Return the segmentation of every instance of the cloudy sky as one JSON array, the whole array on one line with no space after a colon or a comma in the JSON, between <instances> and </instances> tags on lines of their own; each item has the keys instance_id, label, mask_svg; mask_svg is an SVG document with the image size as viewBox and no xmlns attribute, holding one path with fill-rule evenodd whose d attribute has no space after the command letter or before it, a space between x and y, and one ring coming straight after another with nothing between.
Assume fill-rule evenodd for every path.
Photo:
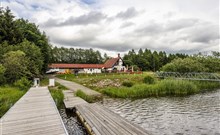
<instances>
[{"instance_id":1,"label":"cloudy sky","mask_svg":"<svg viewBox=\"0 0 220 135\"><path fill-rule=\"evenodd\" d=\"M17 17L27 19L37 24L41 30L46 32L49 37L51 43L55 46L59 46L83 48L90 48L97 49L112 56L118 53L124 53L133 48L133 49L137 50L140 48L160 51L161 50L173 53L179 52L186 53L193 53L214 51L220 51L219 38L219 0L0 0L4 7L9 6L12 11Z\"/></svg>"}]
</instances>

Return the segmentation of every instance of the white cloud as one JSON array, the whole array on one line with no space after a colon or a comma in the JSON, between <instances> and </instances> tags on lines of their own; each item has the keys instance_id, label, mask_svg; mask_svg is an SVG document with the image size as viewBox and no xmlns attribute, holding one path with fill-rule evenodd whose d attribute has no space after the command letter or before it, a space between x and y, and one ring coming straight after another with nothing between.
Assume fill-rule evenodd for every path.
<instances>
[{"instance_id":1,"label":"white cloud","mask_svg":"<svg viewBox=\"0 0 220 135\"><path fill-rule=\"evenodd\" d=\"M113 54L126 51L130 49L147 48L155 50L162 50L170 52L178 52L191 53L201 51L210 51L219 49L219 13L218 0L186 0L182 1L178 0L171 0L167 1L161 0L135 0L137 1L129 0L64 0L37 0L13 0L9 1L4 1L2 5L10 7L15 15L29 20L36 23L40 26L41 30L46 32L49 37L51 42L55 45L72 47L95 48L108 52L109 54Z\"/></svg>"}]
</instances>

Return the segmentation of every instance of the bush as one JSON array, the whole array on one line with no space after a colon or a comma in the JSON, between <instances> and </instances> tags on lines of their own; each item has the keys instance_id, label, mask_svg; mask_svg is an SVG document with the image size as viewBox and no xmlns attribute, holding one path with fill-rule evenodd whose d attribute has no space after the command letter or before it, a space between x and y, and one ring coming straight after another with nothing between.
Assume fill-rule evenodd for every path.
<instances>
[{"instance_id":1,"label":"bush","mask_svg":"<svg viewBox=\"0 0 220 135\"><path fill-rule=\"evenodd\" d=\"M14 86L19 88L21 90L27 90L31 87L31 83L27 78L23 77L21 79L16 81L14 84Z\"/></svg>"},{"instance_id":2,"label":"bush","mask_svg":"<svg viewBox=\"0 0 220 135\"><path fill-rule=\"evenodd\" d=\"M154 84L155 82L155 78L149 75L147 76L145 76L143 80L144 83L149 84Z\"/></svg>"},{"instance_id":3,"label":"bush","mask_svg":"<svg viewBox=\"0 0 220 135\"><path fill-rule=\"evenodd\" d=\"M129 81L125 81L121 84L124 86L129 87L131 87L135 84L133 82Z\"/></svg>"}]
</instances>

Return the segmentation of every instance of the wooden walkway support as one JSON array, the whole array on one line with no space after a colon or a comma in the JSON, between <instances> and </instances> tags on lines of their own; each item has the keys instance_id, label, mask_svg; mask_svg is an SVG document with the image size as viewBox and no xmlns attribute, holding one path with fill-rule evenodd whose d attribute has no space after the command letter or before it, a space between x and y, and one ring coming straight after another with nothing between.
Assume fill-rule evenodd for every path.
<instances>
[{"instance_id":1,"label":"wooden walkway support","mask_svg":"<svg viewBox=\"0 0 220 135\"><path fill-rule=\"evenodd\" d=\"M40 87L38 88L32 88L13 106L9 110L6 114L2 117L0 125L0 135L54 135L68 135L68 134L63 123L55 104L53 100L47 87Z\"/></svg>"},{"instance_id":2,"label":"wooden walkway support","mask_svg":"<svg viewBox=\"0 0 220 135\"><path fill-rule=\"evenodd\" d=\"M83 104L85 105L80 105L76 106L76 112L78 116L86 128L89 133L93 135L148 135L148 133L142 128L136 125L132 124L123 118L118 115L114 113L108 109L100 105L94 104Z\"/></svg>"},{"instance_id":3,"label":"wooden walkway support","mask_svg":"<svg viewBox=\"0 0 220 135\"><path fill-rule=\"evenodd\" d=\"M71 109L75 108L76 105L85 104L87 104L87 102L79 97L75 97L73 91L69 90L65 90L63 91L64 97L64 104L67 109Z\"/></svg>"}]
</instances>

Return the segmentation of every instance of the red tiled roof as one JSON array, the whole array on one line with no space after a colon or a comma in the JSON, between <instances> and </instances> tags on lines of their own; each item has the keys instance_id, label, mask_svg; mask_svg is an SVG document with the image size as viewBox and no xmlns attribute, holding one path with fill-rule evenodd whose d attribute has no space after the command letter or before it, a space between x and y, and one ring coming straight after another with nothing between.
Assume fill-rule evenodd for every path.
<instances>
[{"instance_id":1,"label":"red tiled roof","mask_svg":"<svg viewBox=\"0 0 220 135\"><path fill-rule=\"evenodd\" d=\"M118 58L112 58L106 61L104 65L105 68L109 68L113 67L115 63L119 60L119 56Z\"/></svg>"},{"instance_id":2,"label":"red tiled roof","mask_svg":"<svg viewBox=\"0 0 220 135\"><path fill-rule=\"evenodd\" d=\"M51 64L47 67L52 68L103 68L104 66L104 64L64 64L58 63L54 63L52 64Z\"/></svg>"},{"instance_id":3,"label":"red tiled roof","mask_svg":"<svg viewBox=\"0 0 220 135\"><path fill-rule=\"evenodd\" d=\"M113 67L118 60L120 59L118 58L112 58L108 60L103 64L73 64L57 63L53 63L48 66L50 68L109 68Z\"/></svg>"}]
</instances>

